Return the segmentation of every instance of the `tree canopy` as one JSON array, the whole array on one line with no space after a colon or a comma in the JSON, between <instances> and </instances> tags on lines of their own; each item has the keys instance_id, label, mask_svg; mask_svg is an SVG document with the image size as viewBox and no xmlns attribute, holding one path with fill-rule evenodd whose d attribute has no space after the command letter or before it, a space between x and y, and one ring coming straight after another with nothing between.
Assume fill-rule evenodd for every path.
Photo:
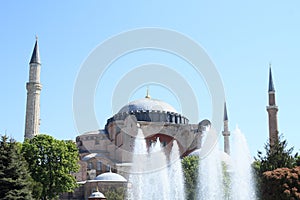
<instances>
[{"instance_id":1,"label":"tree canopy","mask_svg":"<svg viewBox=\"0 0 300 200\"><path fill-rule=\"evenodd\" d=\"M11 200L24 199L28 200L32 199L31 189L32 181L30 177L30 174L27 168L27 164L21 154L20 149L21 151L21 146L13 140L4 135L5 136L1 136L0 143L0 199L7 199Z\"/></svg>"},{"instance_id":2,"label":"tree canopy","mask_svg":"<svg viewBox=\"0 0 300 200\"><path fill-rule=\"evenodd\" d=\"M298 155L297 152L294 156L293 153L294 147L288 148L287 147L287 142L286 140L282 140L282 137L279 137L279 140L275 142L273 146L271 148L268 142L265 146L266 155L263 155L262 152L258 151L258 160L256 157L256 161L260 164L256 164L259 169L259 171L261 174L266 171L269 171L274 170L278 168L282 168L284 167L289 168L293 168L296 164L296 159Z\"/></svg>"},{"instance_id":3,"label":"tree canopy","mask_svg":"<svg viewBox=\"0 0 300 200\"><path fill-rule=\"evenodd\" d=\"M42 190L40 198L45 200L50 199L57 198L58 195L64 192L72 192L77 186L75 178L69 173L73 172L77 172L79 168L78 163L77 164L79 158L78 151L75 144L71 141L57 140L48 135L40 134L31 139L26 139L23 144L22 151L26 160L28 163L32 178L42 186Z\"/></svg>"},{"instance_id":4,"label":"tree canopy","mask_svg":"<svg viewBox=\"0 0 300 200\"><path fill-rule=\"evenodd\" d=\"M265 150L266 152L264 156L259 150L258 154L258 158L255 158L255 162L253 163L254 171L256 176L257 194L259 194L260 198L265 200L272 199L291 199L289 195L285 194L284 196L280 195L283 191L287 191L289 194L288 184L284 184L286 188L283 188L281 184L278 184L279 182L283 184L284 183L292 181L289 170L295 167L298 161L297 160L298 154L293 154L293 148L287 148L287 141L282 139L282 137L279 137L279 140L275 142L272 148L268 142L265 146Z\"/></svg>"},{"instance_id":5,"label":"tree canopy","mask_svg":"<svg viewBox=\"0 0 300 200\"><path fill-rule=\"evenodd\" d=\"M185 186L186 198L189 199L196 199L197 197L197 186L199 162L199 157L197 156L187 156L182 159L182 164L185 180Z\"/></svg>"},{"instance_id":6,"label":"tree canopy","mask_svg":"<svg viewBox=\"0 0 300 200\"><path fill-rule=\"evenodd\" d=\"M296 165L299 166L300 166L300 157L299 154L296 160Z\"/></svg>"},{"instance_id":7,"label":"tree canopy","mask_svg":"<svg viewBox=\"0 0 300 200\"><path fill-rule=\"evenodd\" d=\"M262 190L262 198L260 199L269 200L293 200L300 199L300 183L299 179L300 175L300 166L297 166L292 169L286 168L279 168L272 171L268 171L263 173L262 184L263 185Z\"/></svg>"}]
</instances>

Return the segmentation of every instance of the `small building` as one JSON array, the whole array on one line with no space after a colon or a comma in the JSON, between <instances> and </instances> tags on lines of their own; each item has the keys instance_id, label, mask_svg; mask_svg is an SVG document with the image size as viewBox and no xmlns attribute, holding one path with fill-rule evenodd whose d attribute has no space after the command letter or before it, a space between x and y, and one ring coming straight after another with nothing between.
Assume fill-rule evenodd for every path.
<instances>
[{"instance_id":1,"label":"small building","mask_svg":"<svg viewBox=\"0 0 300 200\"><path fill-rule=\"evenodd\" d=\"M94 192L89 196L88 200L106 200L106 198L101 192L97 191L95 192Z\"/></svg>"},{"instance_id":2,"label":"small building","mask_svg":"<svg viewBox=\"0 0 300 200\"><path fill-rule=\"evenodd\" d=\"M84 182L80 182L82 190L84 193L83 195L85 200L86 199L90 197L88 196L95 191L98 191L98 189L105 194L106 192L116 190L124 191L124 193L127 189L127 182L128 182L122 175L115 173L110 170L109 172L103 173L97 176L92 180L88 180Z\"/></svg>"}]
</instances>

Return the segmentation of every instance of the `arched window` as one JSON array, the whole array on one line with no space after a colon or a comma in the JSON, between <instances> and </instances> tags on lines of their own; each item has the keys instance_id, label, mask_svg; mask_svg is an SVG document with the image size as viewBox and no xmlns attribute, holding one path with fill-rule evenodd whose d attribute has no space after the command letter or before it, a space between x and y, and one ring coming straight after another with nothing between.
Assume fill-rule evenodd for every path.
<instances>
[{"instance_id":1,"label":"arched window","mask_svg":"<svg viewBox=\"0 0 300 200\"><path fill-rule=\"evenodd\" d=\"M94 167L93 168L93 164L94 163L90 162L88 164L88 169L93 169Z\"/></svg>"},{"instance_id":2,"label":"arched window","mask_svg":"<svg viewBox=\"0 0 300 200\"><path fill-rule=\"evenodd\" d=\"M98 171L102 170L102 162L101 161L97 161L97 170L100 170Z\"/></svg>"},{"instance_id":3,"label":"arched window","mask_svg":"<svg viewBox=\"0 0 300 200\"><path fill-rule=\"evenodd\" d=\"M109 172L110 170L110 165L106 165L106 171Z\"/></svg>"},{"instance_id":4,"label":"arched window","mask_svg":"<svg viewBox=\"0 0 300 200\"><path fill-rule=\"evenodd\" d=\"M162 141L163 148L164 147L168 144L167 143L166 141Z\"/></svg>"},{"instance_id":5,"label":"arched window","mask_svg":"<svg viewBox=\"0 0 300 200\"><path fill-rule=\"evenodd\" d=\"M100 139L97 137L95 140L95 145L101 144L100 143Z\"/></svg>"}]
</instances>

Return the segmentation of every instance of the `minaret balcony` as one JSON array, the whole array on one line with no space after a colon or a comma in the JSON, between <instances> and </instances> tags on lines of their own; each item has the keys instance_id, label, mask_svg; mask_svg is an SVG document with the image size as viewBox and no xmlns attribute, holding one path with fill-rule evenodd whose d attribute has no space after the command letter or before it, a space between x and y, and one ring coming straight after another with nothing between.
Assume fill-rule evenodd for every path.
<instances>
[{"instance_id":1,"label":"minaret balcony","mask_svg":"<svg viewBox=\"0 0 300 200\"><path fill-rule=\"evenodd\" d=\"M274 109L278 111L278 106L274 105L270 105L265 108L268 110L274 110Z\"/></svg>"},{"instance_id":2,"label":"minaret balcony","mask_svg":"<svg viewBox=\"0 0 300 200\"><path fill-rule=\"evenodd\" d=\"M230 136L230 132L228 131L223 131L222 134L224 136Z\"/></svg>"},{"instance_id":3,"label":"minaret balcony","mask_svg":"<svg viewBox=\"0 0 300 200\"><path fill-rule=\"evenodd\" d=\"M26 87L27 90L30 91L41 90L42 89L42 85L40 83L34 82L27 82Z\"/></svg>"}]
</instances>

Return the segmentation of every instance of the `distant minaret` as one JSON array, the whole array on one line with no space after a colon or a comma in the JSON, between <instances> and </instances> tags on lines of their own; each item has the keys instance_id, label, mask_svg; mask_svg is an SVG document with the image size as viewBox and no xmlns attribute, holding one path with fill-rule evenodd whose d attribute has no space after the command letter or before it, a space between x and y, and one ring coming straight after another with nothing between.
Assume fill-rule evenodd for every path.
<instances>
[{"instance_id":1,"label":"distant minaret","mask_svg":"<svg viewBox=\"0 0 300 200\"><path fill-rule=\"evenodd\" d=\"M276 106L275 97L275 92L272 75L271 66L270 64L269 75L269 87L268 91L269 99L269 106L268 104L267 109L269 120L269 138L270 146L274 145L275 141L278 141L278 132L277 117L278 107Z\"/></svg>"},{"instance_id":2,"label":"distant minaret","mask_svg":"<svg viewBox=\"0 0 300 200\"><path fill-rule=\"evenodd\" d=\"M229 156L230 154L230 145L229 140L230 132L228 126L228 117L227 113L226 102L224 104L224 129L222 133L224 137L224 152L228 154Z\"/></svg>"},{"instance_id":3,"label":"distant minaret","mask_svg":"<svg viewBox=\"0 0 300 200\"><path fill-rule=\"evenodd\" d=\"M39 134L40 116L40 92L42 88L42 86L40 83L40 70L41 66L40 59L38 44L38 40L36 36L36 40L34 48L29 65L30 65L29 76L29 81L26 85L27 93L26 117L25 128L25 136L24 134L25 139L28 138L32 138L38 134Z\"/></svg>"}]
</instances>

